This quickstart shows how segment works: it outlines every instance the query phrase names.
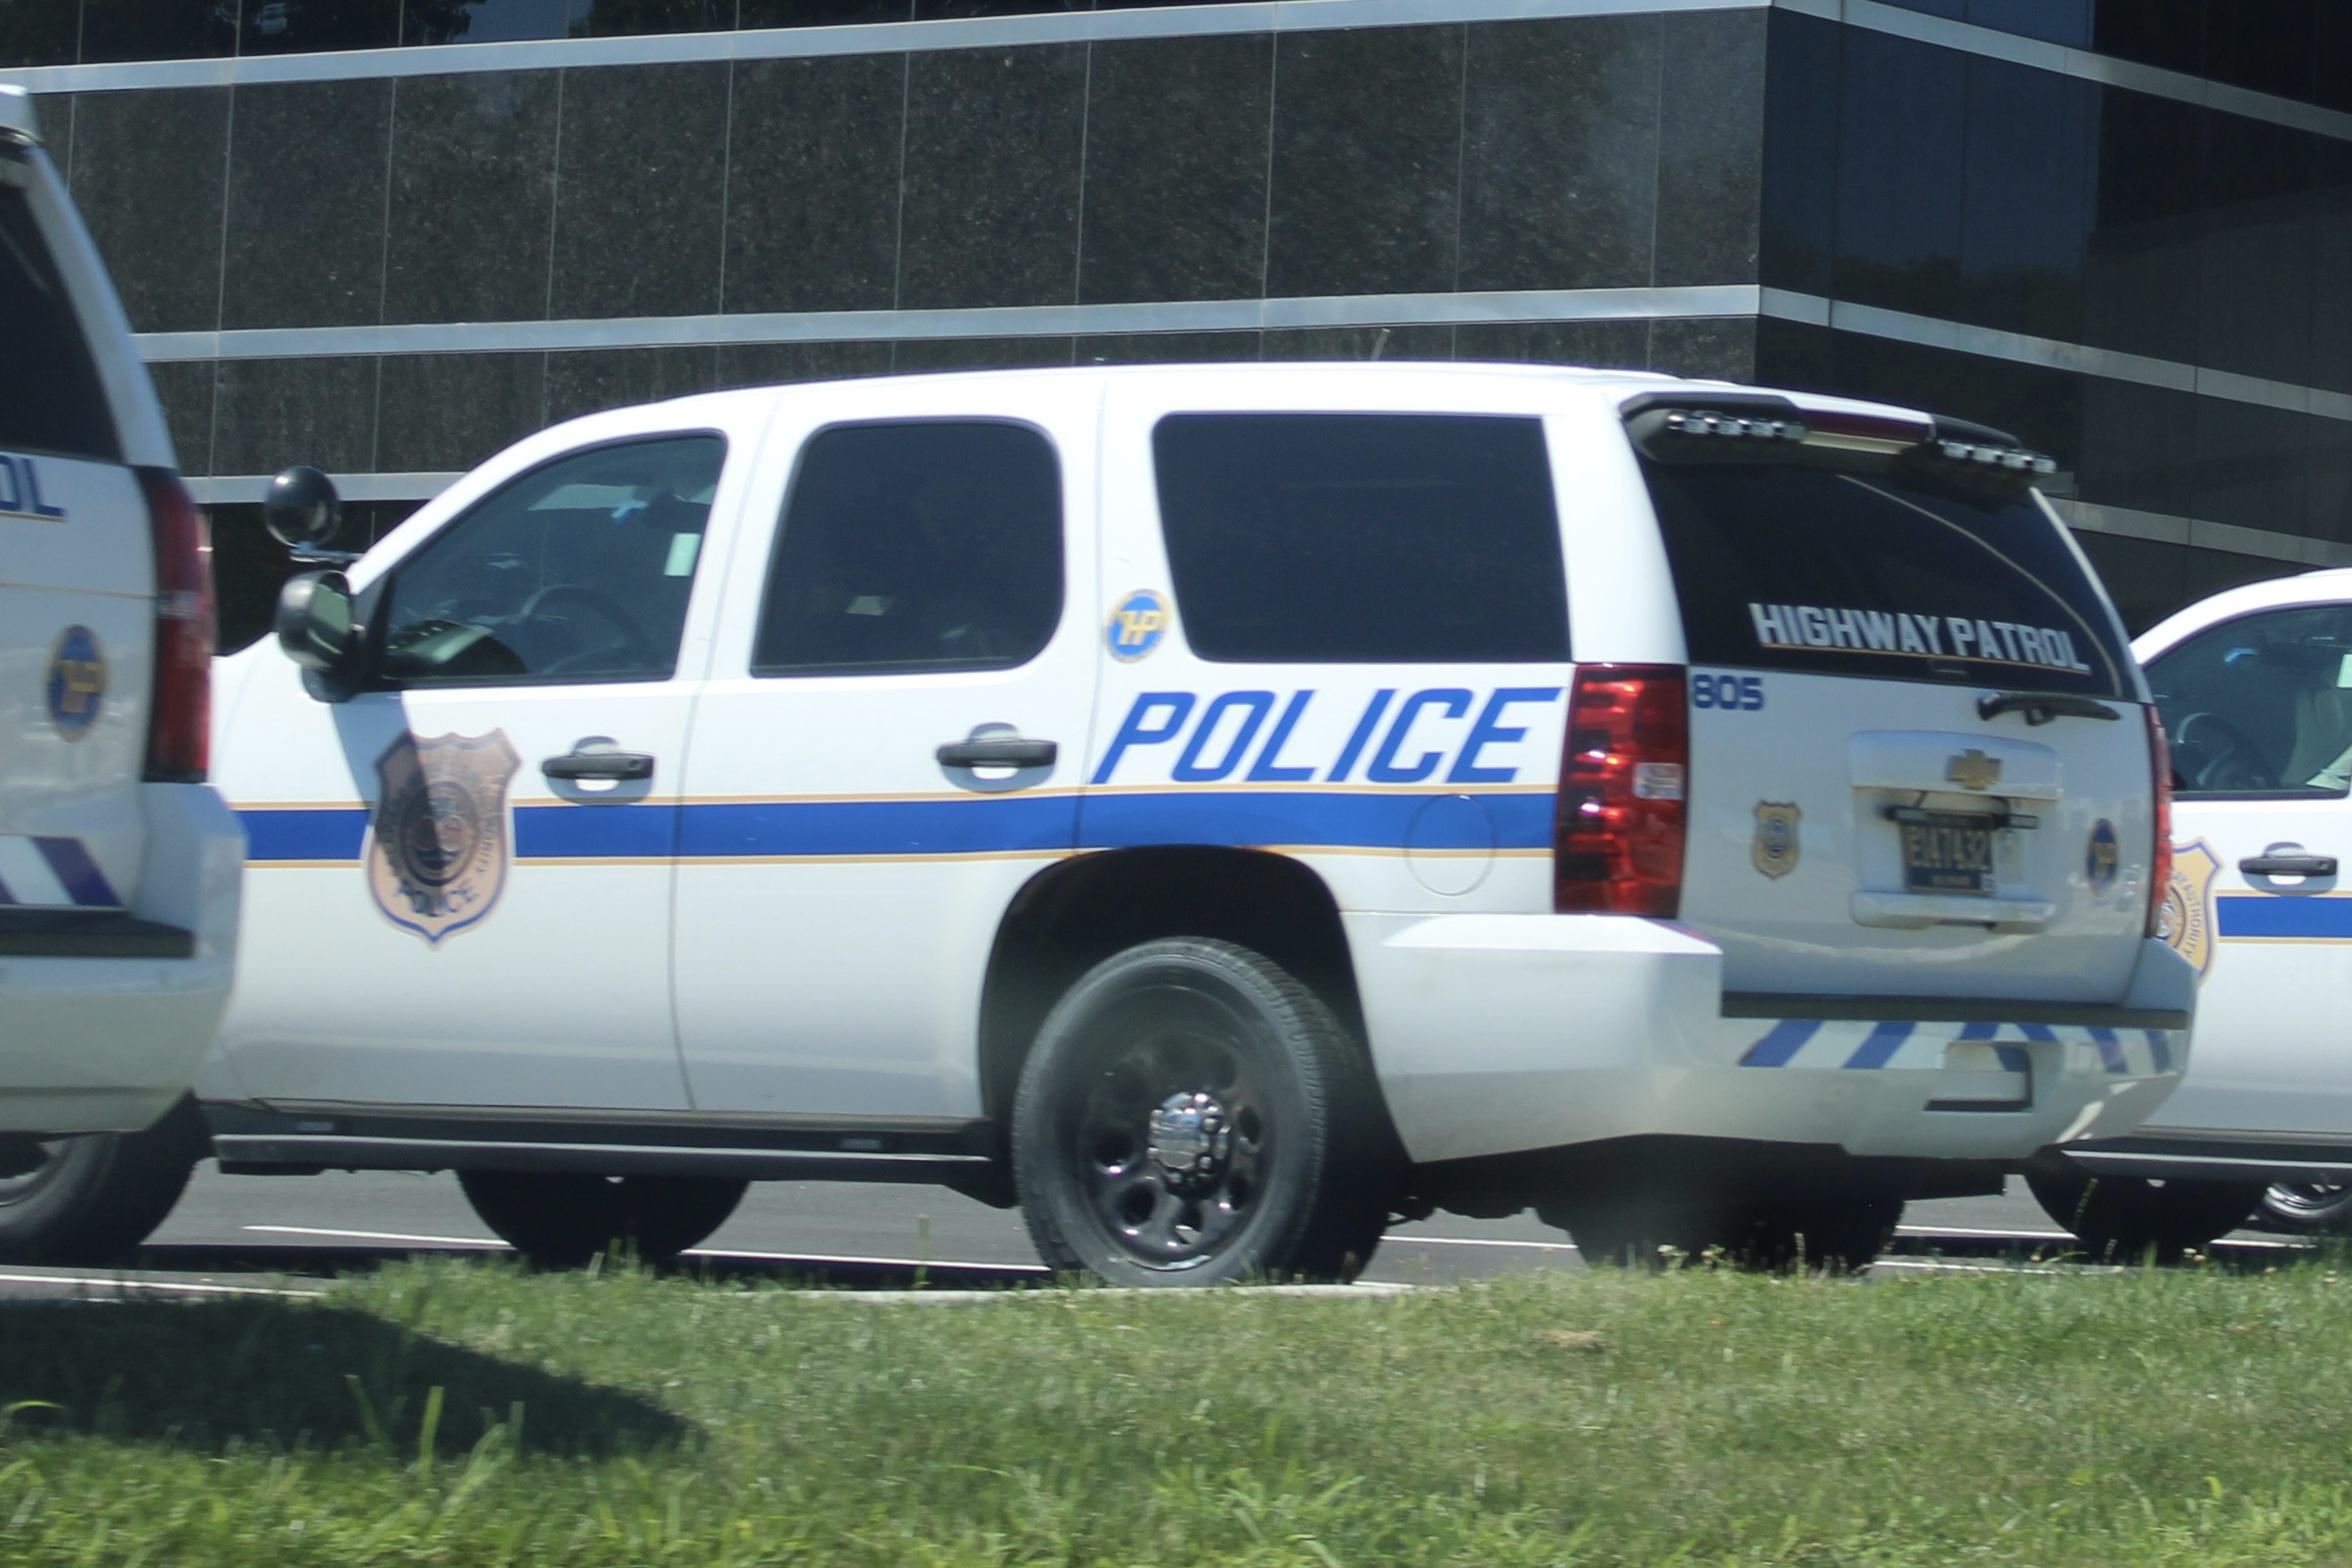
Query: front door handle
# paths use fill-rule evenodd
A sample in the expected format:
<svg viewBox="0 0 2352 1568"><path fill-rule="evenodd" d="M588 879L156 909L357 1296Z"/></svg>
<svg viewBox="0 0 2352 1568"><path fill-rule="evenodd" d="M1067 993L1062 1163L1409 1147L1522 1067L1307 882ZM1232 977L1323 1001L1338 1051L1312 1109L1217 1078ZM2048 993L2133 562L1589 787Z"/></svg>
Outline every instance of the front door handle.
<svg viewBox="0 0 2352 1568"><path fill-rule="evenodd" d="M2307 854L2265 854L2241 859L2237 866L2242 875L2269 877L2290 876L2326 878L2336 876L2339 861L2334 857Z"/></svg>
<svg viewBox="0 0 2352 1568"><path fill-rule="evenodd" d="M616 751L575 751L570 753L544 759L540 771L550 779L572 780L592 779L630 782L652 779L656 759L648 753Z"/></svg>
<svg viewBox="0 0 2352 1568"><path fill-rule="evenodd" d="M940 765L955 768L997 767L1020 769L1054 766L1058 755L1057 743L1051 740L1034 740L1013 735L993 734L940 744L934 752Z"/></svg>

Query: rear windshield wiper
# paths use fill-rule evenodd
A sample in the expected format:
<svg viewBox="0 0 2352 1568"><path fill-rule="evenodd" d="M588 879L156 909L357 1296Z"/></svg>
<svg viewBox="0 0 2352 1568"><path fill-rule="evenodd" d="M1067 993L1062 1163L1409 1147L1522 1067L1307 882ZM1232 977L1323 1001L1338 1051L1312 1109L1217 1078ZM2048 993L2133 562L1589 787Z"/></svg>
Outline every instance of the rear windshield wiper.
<svg viewBox="0 0 2352 1568"><path fill-rule="evenodd" d="M2063 716L2109 721L2120 720L2121 715L2114 707L2086 697L2061 694L2012 691L1990 694L1979 699L1977 707L1980 718L1988 721L2011 712L2021 713L2030 726L2039 727Z"/></svg>

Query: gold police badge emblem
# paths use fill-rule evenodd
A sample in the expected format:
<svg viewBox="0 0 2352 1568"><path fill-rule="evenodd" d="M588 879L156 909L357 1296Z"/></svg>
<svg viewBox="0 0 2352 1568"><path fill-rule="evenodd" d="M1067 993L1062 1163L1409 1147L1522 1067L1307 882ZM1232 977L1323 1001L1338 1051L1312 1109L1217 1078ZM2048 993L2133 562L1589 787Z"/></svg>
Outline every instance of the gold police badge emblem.
<svg viewBox="0 0 2352 1568"><path fill-rule="evenodd" d="M1797 804L1759 801L1754 809L1756 826L1751 848L1752 860L1757 869L1767 878L1778 879L1796 868L1801 857L1800 826L1801 813Z"/></svg>
<svg viewBox="0 0 2352 1568"><path fill-rule="evenodd" d="M506 791L520 760L501 730L470 738L449 734L425 741L405 733L380 756L376 764L381 788L365 862L371 894L387 919L434 944L484 920L497 905L511 858Z"/></svg>
<svg viewBox="0 0 2352 1568"><path fill-rule="evenodd" d="M2159 917L2159 930L2164 940L2197 968L2200 984L2211 968L2215 954L2214 885L2221 867L2221 859L2204 840L2173 847L2170 877Z"/></svg>

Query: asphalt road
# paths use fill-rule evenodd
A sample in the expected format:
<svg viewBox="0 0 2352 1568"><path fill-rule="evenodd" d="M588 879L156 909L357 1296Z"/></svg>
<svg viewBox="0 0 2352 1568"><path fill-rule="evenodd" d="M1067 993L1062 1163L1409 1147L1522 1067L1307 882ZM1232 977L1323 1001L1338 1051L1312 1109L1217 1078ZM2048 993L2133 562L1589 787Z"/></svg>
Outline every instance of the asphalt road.
<svg viewBox="0 0 2352 1568"><path fill-rule="evenodd" d="M223 1177L208 1163L200 1169L178 1207L152 1239L141 1270L68 1278L144 1279L156 1285L235 1289L256 1274L319 1277L404 1255L504 1252L505 1248L475 1216L451 1175L335 1173L307 1177ZM709 1266L738 1272L816 1277L837 1285L908 1284L919 1265L931 1287L1014 1283L1044 1273L1017 1213L994 1209L937 1188L818 1183L755 1184L740 1209L698 1252ZM1566 1237L1528 1215L1488 1222L1441 1215L1392 1230L1366 1278L1393 1284L1436 1283L1528 1270L1580 1268L1583 1264ZM1884 1268L1936 1268L1954 1260L2020 1256L2065 1239L2015 1182L2005 1196L1914 1204ZM56 1294L42 1270L0 1269L0 1296ZM2276 1248L2278 1240L2240 1232L2246 1252Z"/></svg>
<svg viewBox="0 0 2352 1568"><path fill-rule="evenodd" d="M452 1175L335 1173L307 1177L223 1177L207 1163L132 1270L0 1268L0 1300L111 1294L122 1285L194 1294L310 1289L312 1280L405 1256L506 1252L472 1212ZM1015 1284L1045 1275L1017 1213L995 1210L940 1188L819 1183L756 1183L736 1215L698 1252L704 1267L730 1273L802 1278L838 1286L892 1288L915 1283L919 1266L929 1289ZM1486 1222L1441 1215L1392 1230L1365 1277L1381 1284L1439 1283L1524 1271L1583 1268L1568 1238L1529 1215ZM1915 1203L1880 1272L1976 1267L2055 1248L2066 1239L2015 1181L2004 1196ZM2285 1247L2278 1238L2241 1231L2226 1250L2250 1261Z"/></svg>

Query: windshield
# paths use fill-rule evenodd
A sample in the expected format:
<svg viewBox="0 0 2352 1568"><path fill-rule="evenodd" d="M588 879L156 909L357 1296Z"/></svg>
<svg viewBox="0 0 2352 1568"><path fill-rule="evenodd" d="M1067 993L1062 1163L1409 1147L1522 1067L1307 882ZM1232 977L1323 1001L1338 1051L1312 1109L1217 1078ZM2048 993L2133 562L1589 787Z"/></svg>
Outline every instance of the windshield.
<svg viewBox="0 0 2352 1568"><path fill-rule="evenodd" d="M1776 463L1688 468L1643 463L1672 566L1692 662L2132 699L2129 661L2106 600L2055 524L2030 496L1948 490L1922 474L1857 474Z"/></svg>

